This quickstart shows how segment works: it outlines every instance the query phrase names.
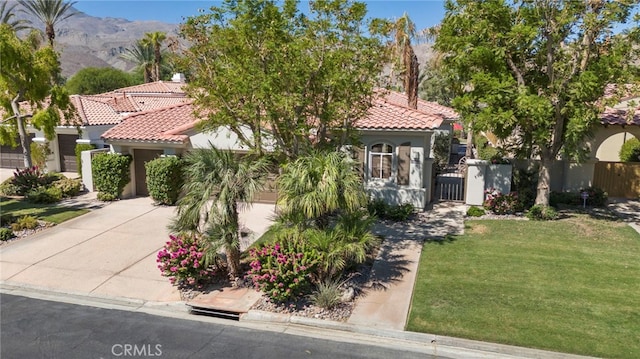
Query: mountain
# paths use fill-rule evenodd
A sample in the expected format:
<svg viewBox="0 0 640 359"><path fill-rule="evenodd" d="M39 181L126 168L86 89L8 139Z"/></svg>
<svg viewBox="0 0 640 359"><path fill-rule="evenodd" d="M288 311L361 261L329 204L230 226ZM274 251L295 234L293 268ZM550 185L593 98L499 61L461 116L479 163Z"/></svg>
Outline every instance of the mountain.
<svg viewBox="0 0 640 359"><path fill-rule="evenodd" d="M103 18L91 16L78 11L78 13L63 21L56 28L56 48L61 54L62 75L68 78L84 67L106 67L110 66L127 71L131 70L135 65L120 58L121 54L128 48L132 47L136 40L141 39L146 32L164 31L169 36L177 37L178 25L165 23L157 21L131 21L120 18ZM35 17L21 11L17 11L16 18L29 20L34 27L44 30L44 26ZM124 2L121 6L126 6Z"/></svg>

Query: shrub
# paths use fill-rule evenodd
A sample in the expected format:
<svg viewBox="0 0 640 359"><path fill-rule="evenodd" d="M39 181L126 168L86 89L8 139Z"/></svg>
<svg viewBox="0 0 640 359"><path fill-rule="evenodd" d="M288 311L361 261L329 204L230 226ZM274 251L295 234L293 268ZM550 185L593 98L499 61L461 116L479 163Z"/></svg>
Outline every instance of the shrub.
<svg viewBox="0 0 640 359"><path fill-rule="evenodd" d="M97 199L101 201L108 202L115 201L118 197L111 194L110 193L98 192L97 197Z"/></svg>
<svg viewBox="0 0 640 359"><path fill-rule="evenodd" d="M580 205L581 201L579 194L574 192L560 192L552 191L550 194L549 203L551 206L556 207L561 204L570 205Z"/></svg>
<svg viewBox="0 0 640 359"><path fill-rule="evenodd" d="M97 191L110 195L102 198L112 198L112 200L120 197L125 186L130 180L130 174L129 167L132 160L131 156L109 153L100 153L93 157L92 162L92 172Z"/></svg>
<svg viewBox="0 0 640 359"><path fill-rule="evenodd" d="M96 148L96 146L91 144L76 144L75 149L74 148L76 158L77 168L78 175L82 176L82 167L81 154L83 151L92 150Z"/></svg>
<svg viewBox="0 0 640 359"><path fill-rule="evenodd" d="M483 207L488 210L495 214L511 214L516 212L521 209L517 194L518 193L513 192L508 194L504 194L500 192L493 188L485 191L486 198L483 204Z"/></svg>
<svg viewBox="0 0 640 359"><path fill-rule="evenodd" d="M17 188L17 193L20 195L24 195L31 190L46 184L47 180L44 173L36 166L31 167L23 169L17 169L14 173L13 183Z"/></svg>
<svg viewBox="0 0 640 359"><path fill-rule="evenodd" d="M164 247L158 252L157 257L158 267L164 276L169 277L171 284L188 285L200 285L211 279L215 275L216 271L213 267L206 268L204 264L204 253L203 249L199 244L196 238L192 236L178 236L170 235L170 240L166 242Z"/></svg>
<svg viewBox="0 0 640 359"><path fill-rule="evenodd" d="M43 204L48 204L55 203L59 202L62 198L62 190L57 187L47 187L42 186L32 190L27 193L26 198L29 202Z"/></svg>
<svg viewBox="0 0 640 359"><path fill-rule="evenodd" d="M408 220L415 211L415 207L410 203L406 203L398 206L389 206L386 213L384 217L387 219L397 222L402 222Z"/></svg>
<svg viewBox="0 0 640 359"><path fill-rule="evenodd" d="M485 210L482 208L475 206L471 206L467 211L466 215L470 217L480 217L484 215L485 215Z"/></svg>
<svg viewBox="0 0 640 359"><path fill-rule="evenodd" d="M636 138L631 139L626 141L622 146L619 153L620 161L625 162L640 162L640 139Z"/></svg>
<svg viewBox="0 0 640 359"><path fill-rule="evenodd" d="M578 193L578 197L583 192L587 192L588 196L587 200L587 204L589 204L593 206L600 207L606 206L608 198L608 195L603 189L595 187L582 188ZM580 204L582 204L582 200L580 196Z"/></svg>
<svg viewBox="0 0 640 359"><path fill-rule="evenodd" d="M44 168L48 157L52 153L49 147L48 143L41 143L31 142L30 148L32 163L36 166L40 168Z"/></svg>
<svg viewBox="0 0 640 359"><path fill-rule="evenodd" d="M0 195L9 196L14 196L18 195L19 190L18 186L14 184L14 178L12 177L4 181L0 184Z"/></svg>
<svg viewBox="0 0 640 359"><path fill-rule="evenodd" d="M607 193L602 189L595 187L587 187L589 188L584 188L577 192L551 192L549 202L550 205L556 207L560 204L579 206L583 206L583 200L581 197L581 192L587 192L588 196L586 203L589 205L599 207L606 206L608 198Z"/></svg>
<svg viewBox="0 0 640 359"><path fill-rule="evenodd" d="M251 268L246 277L252 280L254 287L264 293L272 300L276 302L283 302L298 297L307 291L310 285L311 275L315 270L317 262L317 253L305 245L303 241L290 240L282 243L268 244L258 248L253 248L249 250Z"/></svg>
<svg viewBox="0 0 640 359"><path fill-rule="evenodd" d="M16 219L15 216L10 213L4 213L0 214L0 226L7 226L15 222Z"/></svg>
<svg viewBox="0 0 640 359"><path fill-rule="evenodd" d="M17 219L15 223L11 224L11 229L14 231L18 231L26 229L34 229L38 227L38 222L36 218L32 216L26 215Z"/></svg>
<svg viewBox="0 0 640 359"><path fill-rule="evenodd" d="M183 164L182 160L175 156L161 157L145 163L146 173L146 181L149 192L154 201L160 204L171 205L175 204L180 193L183 183L183 179L182 172Z"/></svg>
<svg viewBox="0 0 640 359"><path fill-rule="evenodd" d="M433 149L434 159L434 163L436 167L436 172L442 172L446 167L449 162L451 143L452 138L450 133L446 132L436 133L434 140Z"/></svg>
<svg viewBox="0 0 640 359"><path fill-rule="evenodd" d="M82 189L82 183L80 179L74 179L64 178L53 182L53 187L60 189L63 198L73 197L78 195L78 194Z"/></svg>
<svg viewBox="0 0 640 359"><path fill-rule="evenodd" d="M310 301L315 305L325 309L331 309L340 303L341 301L342 292L340 288L340 284L336 281L331 280L327 280L322 282L318 283L316 289L309 297Z"/></svg>
<svg viewBox="0 0 640 359"><path fill-rule="evenodd" d="M517 193L519 200L521 209L527 209L534 205L537 194L537 185L538 181L537 176L537 172L533 170L515 169L512 174L511 191Z"/></svg>
<svg viewBox="0 0 640 359"><path fill-rule="evenodd" d="M378 218L383 218L386 214L389 205L382 199L378 198L374 199L370 199L370 200L367 205L367 208L370 215L380 217Z"/></svg>
<svg viewBox="0 0 640 359"><path fill-rule="evenodd" d="M552 206L533 205L526 214L527 218L531 220L554 220L558 218L558 213Z"/></svg>
<svg viewBox="0 0 640 359"><path fill-rule="evenodd" d="M0 241L6 241L11 239L15 237L15 235L13 231L11 229L7 228L0 228Z"/></svg>

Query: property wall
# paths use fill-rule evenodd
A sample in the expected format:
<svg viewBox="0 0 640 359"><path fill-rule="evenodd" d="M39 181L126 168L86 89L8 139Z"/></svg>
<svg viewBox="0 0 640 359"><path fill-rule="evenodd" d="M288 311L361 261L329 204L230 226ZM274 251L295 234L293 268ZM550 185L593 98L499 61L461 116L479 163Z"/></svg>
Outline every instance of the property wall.
<svg viewBox="0 0 640 359"><path fill-rule="evenodd" d="M46 169L49 171L59 172L61 168L59 145L57 139L57 135L53 140L49 141L45 138L44 131L38 130L30 126L27 129L29 133L35 134L32 142L40 143L44 143L49 142L49 147L52 153L48 158L46 165ZM55 128L56 134L71 135L78 135L78 128L71 126L59 126Z"/></svg>
<svg viewBox="0 0 640 359"><path fill-rule="evenodd" d="M465 203L471 205L482 205L484 202L486 190L494 189L502 193L511 193L511 180L513 168L512 164L491 164L487 161L471 159L467 161L467 174L465 178Z"/></svg>
<svg viewBox="0 0 640 359"><path fill-rule="evenodd" d="M247 146L243 146L240 142L237 135L227 127L221 126L216 131L200 132L193 130L188 133L191 148L209 148L211 143L219 149L228 149L236 151L247 151L251 149ZM272 151L274 147L272 141L267 138L265 138L265 151ZM242 133L248 138L252 138L252 133L248 128L244 128Z"/></svg>

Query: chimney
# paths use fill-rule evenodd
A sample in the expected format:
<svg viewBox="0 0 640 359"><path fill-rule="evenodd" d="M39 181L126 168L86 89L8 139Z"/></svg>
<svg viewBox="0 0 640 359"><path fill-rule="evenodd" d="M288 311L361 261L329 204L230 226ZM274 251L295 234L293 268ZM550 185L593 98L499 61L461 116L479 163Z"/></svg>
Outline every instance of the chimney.
<svg viewBox="0 0 640 359"><path fill-rule="evenodd" d="M180 73L176 73L172 76L171 80L172 82L183 83L186 81L184 74Z"/></svg>

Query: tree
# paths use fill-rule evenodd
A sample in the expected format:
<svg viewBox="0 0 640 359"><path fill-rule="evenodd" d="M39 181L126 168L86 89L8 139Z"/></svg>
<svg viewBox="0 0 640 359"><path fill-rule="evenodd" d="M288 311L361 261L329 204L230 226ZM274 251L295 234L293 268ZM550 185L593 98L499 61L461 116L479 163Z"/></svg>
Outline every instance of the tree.
<svg viewBox="0 0 640 359"><path fill-rule="evenodd" d="M240 237L239 210L241 205L249 205L264 183L268 172L269 163L265 158L255 159L248 157L240 157L227 150L220 150L213 147L206 149L196 149L190 152L185 159L185 183L183 187L184 197L178 201L177 215L171 226L172 230L194 232L209 244L206 246L212 250L218 249L221 242L226 253L228 273L232 279L240 276L240 249L239 245Z"/></svg>
<svg viewBox="0 0 640 359"><path fill-rule="evenodd" d="M371 105L377 79L383 67L385 52L380 40L364 33L365 4L340 0L323 0L310 2L308 15L301 14L295 0L275 1L243 0L239 1L225 0L220 7L212 7L210 13L188 18L180 32L192 46L185 54L195 71L187 90L201 113L207 116L203 129L214 129L220 126L228 126L238 137L240 142L259 154L272 145L277 154L285 158L294 158L312 148L337 148L358 135L352 124L364 116Z"/></svg>
<svg viewBox="0 0 640 359"><path fill-rule="evenodd" d="M136 64L136 68L143 72L143 76L144 82L147 83L151 82L153 77L153 67L154 61L153 48L145 44L140 40L135 43L133 48L127 48L123 54L120 57L128 61L130 61Z"/></svg>
<svg viewBox="0 0 640 359"><path fill-rule="evenodd" d="M353 213L366 206L367 198L354 160L342 152L334 151L330 152L315 152L299 157L295 160L282 166L282 173L278 180L278 189L279 197L277 202L279 215L286 221L306 227L308 221L320 229L326 229L329 223L330 216L338 211Z"/></svg>
<svg viewBox="0 0 640 359"><path fill-rule="evenodd" d="M17 6L17 2L13 4L7 8L9 2L6 0L0 4L0 24L7 24L13 28L15 32L29 28L30 22L26 20L22 19L13 19L16 13L15 8Z"/></svg>
<svg viewBox="0 0 640 359"><path fill-rule="evenodd" d="M0 47L2 51L2 66L0 66L0 104L8 115L2 121L10 126L0 126L0 143L15 145L15 139L18 135L23 152L25 167L32 167L30 152L30 139L27 134L25 126L25 118L31 117L20 110L22 100L28 102L33 114L29 123L39 130L43 130L47 139L52 140L55 135L55 128L60 122L62 113L66 118L71 118L72 109L67 92L54 83L60 72L58 57L55 51L49 46L38 49L34 48L31 42L20 40L9 25L0 25ZM44 106L45 98L48 104Z"/></svg>
<svg viewBox="0 0 640 359"><path fill-rule="evenodd" d="M45 26L45 34L50 46L54 47L55 31L55 26L60 22L78 13L73 8L73 6L76 2L63 2L63 0L19 0L18 2L30 13L39 19Z"/></svg>
<svg viewBox="0 0 640 359"><path fill-rule="evenodd" d="M412 39L416 39L416 32L415 25L406 12L391 25L391 31L393 38L392 46L394 55L398 61L395 66L399 69L403 79L404 90L407 95L409 108L417 109L417 105L419 84L419 65L417 57L411 43Z"/></svg>
<svg viewBox="0 0 640 359"><path fill-rule="evenodd" d="M68 92L72 94L98 94L133 85L135 84L131 75L121 70L110 67L99 68L91 67L81 69L66 82L65 86Z"/></svg>
<svg viewBox="0 0 640 359"><path fill-rule="evenodd" d="M553 162L560 155L580 157L585 139L599 120L599 114L608 100L602 99L606 84L624 82L630 71L635 55L632 44L637 40L638 26L614 35L612 28L626 22L638 1L593 0L589 1L549 0L534 1L474 0L448 0L445 5L446 13L435 44L436 50L444 54L443 64L456 72L459 91L452 104L466 121L473 124L474 130L488 130L503 139L509 137L518 138L518 156L529 154L540 158L536 204L545 205L549 203L551 168Z"/></svg>
<svg viewBox="0 0 640 359"><path fill-rule="evenodd" d="M157 32L146 33L144 37L141 41L142 44L152 48L154 53L153 72L154 81L161 81L161 71L160 71L162 60L162 54L161 49L163 41L166 39L166 34L163 32L159 32L155 31Z"/></svg>

